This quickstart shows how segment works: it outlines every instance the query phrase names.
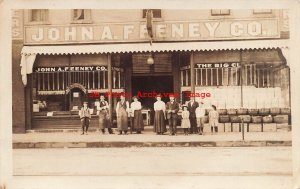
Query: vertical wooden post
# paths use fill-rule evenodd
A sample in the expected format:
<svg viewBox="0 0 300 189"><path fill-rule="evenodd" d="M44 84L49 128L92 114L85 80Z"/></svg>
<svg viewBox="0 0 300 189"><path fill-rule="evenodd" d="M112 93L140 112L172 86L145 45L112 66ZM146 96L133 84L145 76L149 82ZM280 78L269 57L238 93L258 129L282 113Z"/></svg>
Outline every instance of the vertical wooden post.
<svg viewBox="0 0 300 189"><path fill-rule="evenodd" d="M195 76L194 61L194 52L191 52L190 57L190 70L191 76L190 74L191 80L191 93L195 94L193 93L195 93ZM194 96L196 95L193 95L193 98L195 98Z"/></svg>
<svg viewBox="0 0 300 189"><path fill-rule="evenodd" d="M180 100L180 52L176 53L173 53L172 56L172 66L173 82L173 92L176 94L175 97L178 103Z"/></svg>
<svg viewBox="0 0 300 189"><path fill-rule="evenodd" d="M241 92L241 108L243 108L243 72L242 57L242 50L240 50L240 78Z"/></svg>
<svg viewBox="0 0 300 189"><path fill-rule="evenodd" d="M111 54L109 54L107 55L108 75L108 91L110 95L108 95L108 99L109 107L111 113L109 115L110 122L112 123L112 111L113 113L112 107L113 109L112 102L113 102L112 99L112 67L111 58Z"/></svg>
<svg viewBox="0 0 300 189"><path fill-rule="evenodd" d="M127 54L122 57L122 61L124 65L125 81L125 90L126 94L130 94L135 95L137 94L132 94L132 54ZM126 95L126 100L130 101L131 100L130 96L132 95Z"/></svg>
<svg viewBox="0 0 300 189"><path fill-rule="evenodd" d="M25 130L29 130L32 129L32 115L33 107L32 90L32 74L28 74L30 75L27 75L27 86L25 88L25 113L26 119Z"/></svg>

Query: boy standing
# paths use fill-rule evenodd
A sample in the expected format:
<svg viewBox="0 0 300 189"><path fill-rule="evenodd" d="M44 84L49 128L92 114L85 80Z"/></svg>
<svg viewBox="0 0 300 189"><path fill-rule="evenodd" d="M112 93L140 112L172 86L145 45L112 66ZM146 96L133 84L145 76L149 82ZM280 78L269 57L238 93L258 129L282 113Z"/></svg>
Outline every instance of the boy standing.
<svg viewBox="0 0 300 189"><path fill-rule="evenodd" d="M79 114L82 126L82 133L81 135L85 134L84 133L85 131L87 135L87 133L88 129L91 117L91 116L88 106L88 102L84 102L83 105L84 106L80 109Z"/></svg>

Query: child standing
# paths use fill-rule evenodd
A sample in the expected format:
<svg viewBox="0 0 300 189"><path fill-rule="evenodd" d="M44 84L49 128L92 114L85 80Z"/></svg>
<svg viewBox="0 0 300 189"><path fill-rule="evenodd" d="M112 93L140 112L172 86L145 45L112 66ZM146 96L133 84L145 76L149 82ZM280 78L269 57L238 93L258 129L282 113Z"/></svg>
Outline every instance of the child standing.
<svg viewBox="0 0 300 189"><path fill-rule="evenodd" d="M188 135L190 127L191 127L189 118L189 114L190 114L188 110L187 111L187 106L184 105L182 108L183 108L182 114L182 118L181 127L184 128L184 134L187 135Z"/></svg>
<svg viewBox="0 0 300 189"><path fill-rule="evenodd" d="M214 105L212 105L213 111L212 109L209 113L209 124L211 128L211 132L213 133L214 132L218 132L217 128L218 128L219 113L216 110L216 106Z"/></svg>
<svg viewBox="0 0 300 189"><path fill-rule="evenodd" d="M205 134L203 132L204 123L205 113L205 109L203 105L203 102L198 103L200 104L199 107L196 108L196 115L197 121L197 125L199 128L199 135Z"/></svg>

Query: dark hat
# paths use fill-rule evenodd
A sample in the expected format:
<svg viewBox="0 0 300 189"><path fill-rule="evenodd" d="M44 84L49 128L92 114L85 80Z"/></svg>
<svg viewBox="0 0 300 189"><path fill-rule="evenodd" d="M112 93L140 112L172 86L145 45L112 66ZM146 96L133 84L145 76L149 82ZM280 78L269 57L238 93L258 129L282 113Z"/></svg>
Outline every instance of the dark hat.
<svg viewBox="0 0 300 189"><path fill-rule="evenodd" d="M184 104L184 105L181 106L183 107L181 108L186 107L188 106Z"/></svg>

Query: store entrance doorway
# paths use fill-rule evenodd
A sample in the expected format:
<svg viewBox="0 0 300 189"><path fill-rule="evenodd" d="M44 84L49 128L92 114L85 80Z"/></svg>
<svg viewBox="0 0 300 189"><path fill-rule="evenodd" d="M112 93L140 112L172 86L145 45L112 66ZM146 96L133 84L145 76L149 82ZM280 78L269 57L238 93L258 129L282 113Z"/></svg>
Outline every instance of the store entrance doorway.
<svg viewBox="0 0 300 189"><path fill-rule="evenodd" d="M148 94L158 93L162 94L162 101L167 102L169 97L165 96L169 93L173 93L173 76L133 76L132 79L132 95L136 95L145 93ZM153 110L153 105L155 101L156 101L154 97L140 97L140 101L143 107L147 109L149 108Z"/></svg>

